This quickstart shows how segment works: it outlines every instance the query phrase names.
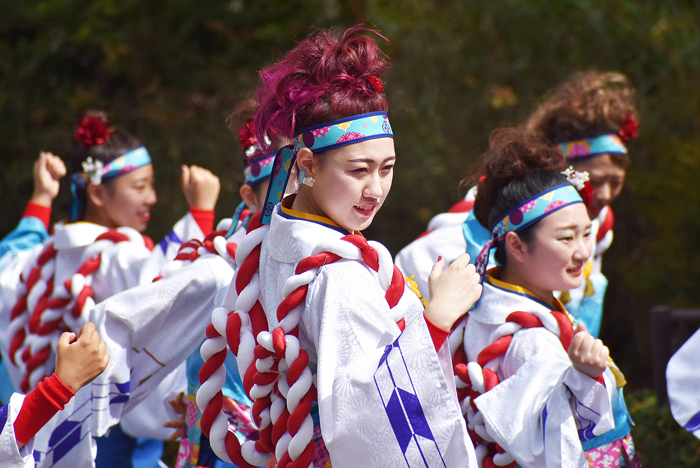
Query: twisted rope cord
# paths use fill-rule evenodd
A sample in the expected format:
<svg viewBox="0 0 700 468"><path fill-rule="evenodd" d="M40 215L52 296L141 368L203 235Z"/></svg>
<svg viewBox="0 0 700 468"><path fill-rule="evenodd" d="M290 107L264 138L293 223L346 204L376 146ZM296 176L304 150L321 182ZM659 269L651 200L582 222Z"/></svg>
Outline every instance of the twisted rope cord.
<svg viewBox="0 0 700 468"><path fill-rule="evenodd" d="M474 403L474 399L498 385L500 381L495 371L498 367L512 340L514 333L523 328L531 328L544 327L558 337L565 350L569 348L573 335L573 326L566 314L556 311L531 313L519 311L508 315L506 322L498 327L489 338L489 345L482 349L475 362L465 363L462 344L458 347L460 356L453 361L458 396L467 424L469 435L474 444L478 460L483 468L491 468L502 467L513 468L517 465L512 456L493 440L486 429L483 417ZM464 329L462 326L461 335L463 340Z"/></svg>
<svg viewBox="0 0 700 468"><path fill-rule="evenodd" d="M308 366L309 356L300 346L298 338L298 327L309 286L322 266L343 259L361 261L377 273L388 304L392 308L399 302L404 290L404 277L393 264L390 254L383 249L379 252L361 236L349 235L337 240L319 243L308 258L301 259L295 270L295 275L286 280L282 290L283 299L277 310L279 325L270 332L267 318L260 302L259 265L261 244L270 227L259 223L260 216L256 215L250 222L247 235L238 248L236 260L240 266L234 279L234 285L238 294L235 310L229 313L223 308L215 308L201 352L205 363L199 375L202 385L197 394L197 402L202 412L201 428L219 457L245 468L265 465L273 452L278 460L278 467L305 468L312 465L314 455L312 405L317 398L314 379ZM245 442L241 445L233 433L228 430L228 423L221 411L223 399L221 389L227 373L223 364L228 347L239 358L239 367L246 370L243 380L245 391L253 401L252 412L253 418L259 429L258 440ZM402 317L396 322L403 331L404 323Z"/></svg>
<svg viewBox="0 0 700 468"><path fill-rule="evenodd" d="M85 322L90 310L94 307L92 280L92 274L101 266L102 252L116 243L132 241L144 242L140 236L136 239L115 230L110 230L99 235L83 253L82 262L76 273L57 288L55 284L55 270L57 250L52 242L47 245L38 257L35 265L28 264L20 278L21 282L17 293L19 298L13 307L10 316L9 335L11 339L9 350L10 361L19 369L22 377L20 388L26 394L53 370L53 363L48 362L51 354L52 343L56 343L61 333L69 330L77 332Z"/></svg>

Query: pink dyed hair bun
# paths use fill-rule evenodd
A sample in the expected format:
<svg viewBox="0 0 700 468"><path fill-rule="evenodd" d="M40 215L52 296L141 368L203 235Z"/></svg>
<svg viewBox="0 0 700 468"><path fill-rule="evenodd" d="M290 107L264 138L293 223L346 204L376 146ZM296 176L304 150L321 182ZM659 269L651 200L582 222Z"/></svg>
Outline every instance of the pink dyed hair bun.
<svg viewBox="0 0 700 468"><path fill-rule="evenodd" d="M380 77L389 65L388 59L372 37L361 33L371 33L387 41L378 31L357 26L347 30L340 36L331 30L320 30L301 42L276 63L260 71L261 84L258 93L259 109L255 117L255 128L258 141L264 141L262 129L292 138L295 132L303 128L363 113L389 110Z"/></svg>

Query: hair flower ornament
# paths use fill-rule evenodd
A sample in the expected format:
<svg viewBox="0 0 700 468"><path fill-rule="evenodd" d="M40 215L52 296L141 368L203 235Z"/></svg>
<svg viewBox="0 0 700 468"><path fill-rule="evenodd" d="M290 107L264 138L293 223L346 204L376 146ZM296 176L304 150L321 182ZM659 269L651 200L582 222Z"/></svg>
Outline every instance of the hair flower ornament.
<svg viewBox="0 0 700 468"><path fill-rule="evenodd" d="M370 75L367 79L377 92L381 94L381 92L382 94L384 89L382 80L378 77L374 75Z"/></svg>
<svg viewBox="0 0 700 468"><path fill-rule="evenodd" d="M638 138L638 130L639 126L637 118L630 112L628 111L622 119L621 128L619 132L620 137L625 141L628 141L634 138Z"/></svg>
<svg viewBox="0 0 700 468"><path fill-rule="evenodd" d="M588 208L592 201L593 188L589 180L589 173L585 171L581 172L574 170L572 166L571 166L561 173L567 177L568 181L576 188L584 203Z"/></svg>
<svg viewBox="0 0 700 468"><path fill-rule="evenodd" d="M110 137L110 131L106 123L102 120L96 117L86 117L80 123L75 134L75 139L84 146L87 147L104 144Z"/></svg>
<svg viewBox="0 0 700 468"><path fill-rule="evenodd" d="M93 157L88 157L82 164L83 171L87 174L92 184L97 185L101 184L102 177L104 173L104 166L102 162L98 160L93 160Z"/></svg>

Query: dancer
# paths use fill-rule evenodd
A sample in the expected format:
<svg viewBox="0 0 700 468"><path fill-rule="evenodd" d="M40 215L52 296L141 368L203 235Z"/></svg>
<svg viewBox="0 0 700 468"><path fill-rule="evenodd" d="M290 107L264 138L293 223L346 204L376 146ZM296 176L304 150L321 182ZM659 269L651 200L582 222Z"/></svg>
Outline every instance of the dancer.
<svg viewBox="0 0 700 468"><path fill-rule="evenodd" d="M670 406L673 416L678 423L700 440L700 395L698 391L700 387L700 382L698 370L697 357L700 352L700 331L696 331L673 356L669 361L666 372L667 386Z"/></svg>
<svg viewBox="0 0 700 468"><path fill-rule="evenodd" d="M255 120L259 142L265 134L293 137L294 145L278 152L263 213L253 218L236 254L238 268L223 307L214 310L202 352L205 363L200 372L201 385L196 400L203 413L201 427L218 456L241 466L381 466L475 466L474 454L455 396L449 354L444 342L452 322L467 311L479 296L478 276L464 255L443 272L444 261L437 262L431 280L432 300L425 309L382 245L365 239L358 232L370 225L390 190L396 157L381 76L388 64L375 42L356 27L338 36L330 30L318 31L261 73L260 108ZM252 415L260 430L255 439L241 445L229 432L221 404L220 382L227 343L238 358L245 388L253 402ZM282 199L290 172L297 174L298 194Z"/></svg>
<svg viewBox="0 0 700 468"><path fill-rule="evenodd" d="M7 468L33 468L35 464L33 453L34 436L58 411L62 410L79 389L90 383L95 377L105 369L109 360L109 355L105 353L106 344L95 330L94 324L86 323L77 335L71 332L62 333L58 341L55 373L43 380L27 396L17 393L13 394L7 405L0 408L0 464Z"/></svg>
<svg viewBox="0 0 700 468"><path fill-rule="evenodd" d="M591 260L584 270L584 281L578 289L562 293L561 298L570 313L585 323L589 332L597 338L600 328L604 295L608 280L601 274L602 255L611 244L614 218L610 206L622 189L626 170L630 163L625 142L637 136L638 118L634 102L634 90L626 77L616 73L587 72L575 74L559 87L533 114L526 123L527 129L541 135L564 154L568 165L572 165L576 170L589 172L593 191L588 212L593 222L593 238L595 242ZM465 199L457 204L448 212L434 217L424 234L399 252L396 264L408 275L415 275L415 280L424 296L427 289L427 278L432 265L431 260L442 254L449 263L462 248L475 260L491 234L478 221L471 210L479 181L485 174L478 173L462 181L462 185L470 188ZM492 255L489 265L496 265Z"/></svg>
<svg viewBox="0 0 700 468"><path fill-rule="evenodd" d="M221 304L236 267L234 259L238 243L245 235L245 230L251 215L263 205L275 154L264 154L254 138L252 119L258 104L250 98L240 104L228 120L229 126L239 138L242 149L245 183L239 191L244 202L237 208L234 217L222 220L214 231L202 241L194 240L184 243L175 261L165 266L156 282L130 289L99 304L93 310L92 315L105 339L111 354L115 356L109 368L98 380L106 388L117 389L129 383L130 394L120 407L113 405L108 412L96 414L102 431L132 413L131 409L161 381L173 367L187 359L188 388L186 403L181 396L173 402L183 417L166 425L187 433L182 439L176 467L223 466L210 449L207 438L202 436L199 427L200 416L194 400L199 386L198 372L203 363L198 349L206 337L205 332L212 308ZM241 441L255 429L247 412L251 402L244 392L235 357L230 354L226 359L227 375L223 390L225 404ZM273 147L285 145L289 140L273 138ZM150 354L142 352L147 348Z"/></svg>
<svg viewBox="0 0 700 468"><path fill-rule="evenodd" d="M625 378L608 358L608 349L588 333L583 322L574 329L571 319L553 292L579 287L591 247L591 222L578 190L583 188L588 174L564 170L560 153L532 135L518 129L500 129L492 133L489 148L483 157L482 170L486 176L479 185L473 211L477 219L491 230L492 236L477 260L477 270L484 274L491 249L499 266L488 271L483 280L483 293L475 308L469 312L463 343L468 362L456 364L457 386L474 440L478 442L477 455L500 466L545 467L576 467L641 466L634 452L627 412L621 390Z"/></svg>
<svg viewBox="0 0 700 468"><path fill-rule="evenodd" d="M54 225L55 234L29 250L5 252L11 258L0 273L2 297L0 344L17 390L27 392L53 370L54 344L62 330L79 330L94 303L152 278L160 268L159 264L174 256L182 238L203 237L203 229L211 230L213 206L218 196L218 179L202 168L183 168L183 189L189 201L204 214L205 222L189 214L179 222L153 253L151 240L140 234L146 227L155 198L153 187L153 170L148 152L135 138L120 128L108 128L104 113L84 118L75 134L80 146L76 157L83 169L71 176L72 201L70 222ZM50 466L62 459L61 463L69 464L92 459L95 455L90 442L90 423L79 424L79 436L60 441L61 450L55 450L56 438L50 438L54 431L66 431L63 421L89 421L91 399L94 405L109 404L110 399L92 399L90 387L71 400L66 411L48 423L36 437L35 456L41 466ZM45 181L35 179L35 186Z"/></svg>

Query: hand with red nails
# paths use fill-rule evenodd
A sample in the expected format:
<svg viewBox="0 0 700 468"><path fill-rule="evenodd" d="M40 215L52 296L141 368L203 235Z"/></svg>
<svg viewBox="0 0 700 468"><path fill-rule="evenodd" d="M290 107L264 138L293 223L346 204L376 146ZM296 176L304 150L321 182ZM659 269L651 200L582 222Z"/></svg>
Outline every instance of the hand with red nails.
<svg viewBox="0 0 700 468"><path fill-rule="evenodd" d="M469 263L469 254L461 254L444 272L445 262L441 256L434 266L428 279L431 299L424 312L427 319L442 330L450 330L453 324L471 309L481 295L482 289L480 282L480 277L476 272L475 266Z"/></svg>
<svg viewBox="0 0 700 468"><path fill-rule="evenodd" d="M586 331L585 324L581 321L574 331L574 335L568 350L568 354L574 368L580 372L594 379L599 378L605 370L607 366L609 354L609 350L600 339L596 339Z"/></svg>
<svg viewBox="0 0 700 468"><path fill-rule="evenodd" d="M81 388L91 382L106 369L110 358L106 351L106 343L102 340L93 323L89 322L82 327L77 335L71 332L65 332L60 336L57 348L56 365L55 373L62 382L75 393Z"/></svg>

